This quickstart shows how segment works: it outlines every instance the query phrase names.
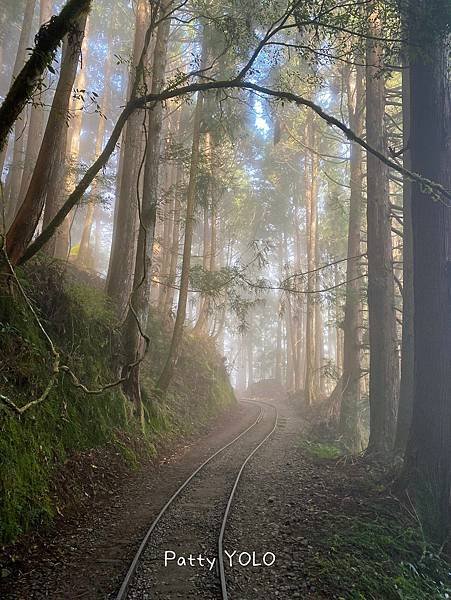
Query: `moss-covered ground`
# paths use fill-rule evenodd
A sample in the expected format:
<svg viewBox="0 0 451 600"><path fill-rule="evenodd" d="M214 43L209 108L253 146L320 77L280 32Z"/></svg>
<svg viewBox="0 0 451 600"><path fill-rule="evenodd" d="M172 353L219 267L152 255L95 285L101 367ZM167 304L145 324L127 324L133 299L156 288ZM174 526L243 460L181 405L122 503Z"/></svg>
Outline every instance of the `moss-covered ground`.
<svg viewBox="0 0 451 600"><path fill-rule="evenodd" d="M318 590L323 590L325 597L341 600L445 600L451 597L451 565L443 548L435 547L427 541L420 521L410 505L399 501L391 492L390 478L382 467L370 463L363 458L353 459L344 455L341 449L333 444L303 439L298 446L302 459L314 468L315 477L312 485L302 492L301 503L307 500L315 505L314 520L304 524L311 546L305 562L304 569Z"/></svg>
<svg viewBox="0 0 451 600"><path fill-rule="evenodd" d="M153 392L153 383L165 358L170 335L156 315L152 315L149 331L152 342L149 355L143 366L143 391L146 419L144 432L135 420L130 405L118 386L100 395L89 396L73 386L67 375L61 374L46 400L20 416L13 413L4 403L0 403L0 543L10 542L22 533L52 519L57 509L58 492L55 488L55 475L74 453L87 452L97 448L114 448L131 467L151 456L158 441L194 431L234 400L224 364L212 345L187 333L173 386L165 401L156 401ZM115 380L120 362L120 342L119 327L111 306L96 282L87 282L75 272L64 278L61 265L37 262L19 273L20 280L41 322L61 354L61 361L70 367L80 380L92 389ZM0 291L0 393L21 406L41 395L51 376L52 356L49 346L32 313L16 287L12 284L11 291Z"/></svg>

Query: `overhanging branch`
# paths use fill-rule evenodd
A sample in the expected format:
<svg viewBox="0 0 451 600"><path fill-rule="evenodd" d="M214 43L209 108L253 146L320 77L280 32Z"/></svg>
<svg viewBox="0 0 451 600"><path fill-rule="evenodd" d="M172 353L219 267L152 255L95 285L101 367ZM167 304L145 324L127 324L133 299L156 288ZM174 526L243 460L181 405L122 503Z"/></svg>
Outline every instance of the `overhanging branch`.
<svg viewBox="0 0 451 600"><path fill-rule="evenodd" d="M29 247L18 263L22 264L35 255L51 237L73 207L82 199L83 195L101 169L105 166L113 152L120 137L123 128L128 119L136 110L153 107L157 102L162 102L192 94L214 90L241 89L255 92L280 101L285 101L311 109L323 120L330 125L338 129L351 141L359 145L389 167L403 176L418 184L431 195L434 200L445 201L451 201L451 192L447 190L441 185L407 169L391 159L371 146L342 121L324 111L322 107L302 96L282 90L276 90L251 82L236 78L231 80L213 81L188 84L184 86L166 89L159 94L147 94L141 97L130 101L123 110L103 151L84 176L45 230L36 239Z"/></svg>

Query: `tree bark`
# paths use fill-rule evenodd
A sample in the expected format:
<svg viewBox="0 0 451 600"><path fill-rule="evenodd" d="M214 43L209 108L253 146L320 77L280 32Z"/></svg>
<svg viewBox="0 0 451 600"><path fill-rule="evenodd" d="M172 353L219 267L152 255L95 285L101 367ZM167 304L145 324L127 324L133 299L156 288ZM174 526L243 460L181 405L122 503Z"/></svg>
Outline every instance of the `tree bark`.
<svg viewBox="0 0 451 600"><path fill-rule="evenodd" d="M305 401L307 406L311 406L318 397L317 353L319 349L316 346L316 305L317 299L314 294L317 278L315 273L317 254L317 188L318 166L318 156L312 152L310 157L311 165L310 171L306 165L306 172L308 176L306 180L307 235L307 292L306 325L306 346L305 361L306 365L305 380ZM313 118L310 114L307 126L308 147L315 148L315 135Z"/></svg>
<svg viewBox="0 0 451 600"><path fill-rule="evenodd" d="M411 426L414 386L414 300L413 277L413 243L411 194L412 190L411 182L408 178L404 178L403 183L403 302L402 325L401 370L400 394L395 445L395 450L398 455L404 455ZM410 70L407 56L403 56L403 62L404 66L402 87L403 109L403 165L411 170L410 132L411 126L410 110Z"/></svg>
<svg viewBox="0 0 451 600"><path fill-rule="evenodd" d="M410 180L405 176L403 183L403 259L402 324L401 369L401 380L399 397L398 420L396 426L395 452L402 457L405 451L412 421L414 354L414 322L413 279L412 186ZM408 48L406 48L403 57L402 92L403 114L403 163L408 169L412 168L410 145L410 71L408 56Z"/></svg>
<svg viewBox="0 0 451 600"><path fill-rule="evenodd" d="M303 295L295 296L289 298L290 311L291 313L290 318L292 325L293 360L294 380L294 389L296 393L303 389L304 377L303 368L305 371L303 344L304 337L303 336ZM301 232L301 225L299 217L299 205L297 202L294 211L294 233L295 269L301 271L302 267Z"/></svg>
<svg viewBox="0 0 451 600"><path fill-rule="evenodd" d="M89 268L93 265L93 251L91 247L92 228L96 209L98 186L98 180L96 179L93 184L90 201L88 203L85 218L83 224L82 235L76 262L78 265ZM99 115L99 119L96 139L95 158L97 159L102 150L105 132L106 122L102 115Z"/></svg>
<svg viewBox="0 0 451 600"><path fill-rule="evenodd" d="M208 176L208 180L205 192L205 204L203 214L203 266L204 272L212 272L212 265L214 265L214 248L213 231L214 227L213 222L213 203L211 178L213 174L212 167L212 137L211 132L206 132L205 137L205 159L207 164ZM210 300L209 295L201 296L200 308L198 318L194 330L197 333L205 334L208 327L208 320L210 305ZM211 228L210 225L210 216L211 218Z"/></svg>
<svg viewBox="0 0 451 600"><path fill-rule="evenodd" d="M2 151L6 143L9 133L20 114L39 83L43 72L52 62L61 41L71 30L74 24L78 22L82 15L86 16L90 9L92 0L68 0L58 16L53 19L49 24L41 28L38 34L36 43L30 57L16 78L0 108L0 151Z"/></svg>
<svg viewBox="0 0 451 600"><path fill-rule="evenodd" d="M284 313L286 326L286 350L287 354L286 358L287 362L286 378L285 382L288 392L295 392L295 365L299 365L299 361L297 359L296 347L294 333L293 318L291 307L291 299L289 294L286 294L285 307ZM288 235L284 230L283 234L282 253L280 265L282 275L284 267L288 260Z"/></svg>
<svg viewBox="0 0 451 600"><path fill-rule="evenodd" d="M320 295L317 295L315 305L315 349L316 353L315 358L315 385L319 399L324 394L324 375L322 371L322 368L324 360L324 326ZM321 282L318 271L315 284L317 289L320 289ZM319 265L319 257L317 253L316 265ZM317 238L317 245L318 243L318 236ZM301 334L301 328L299 328L300 332Z"/></svg>
<svg viewBox="0 0 451 600"><path fill-rule="evenodd" d="M7 251L12 264L17 264L22 257L34 233L41 215L46 199L51 202L50 193L56 193L61 183L61 166L64 162L67 136L67 128L65 120L77 69L87 16L87 12L82 12L65 41L61 70L46 129L33 175L27 193L21 206L7 235Z"/></svg>
<svg viewBox="0 0 451 600"><path fill-rule="evenodd" d="M297 336L298 332L297 321L297 317L293 314L294 312L292 302L292 298L288 295L286 302L287 324L288 335L290 351L289 355L290 379L290 391L296 392L299 391L300 375L299 371L300 363L298 356L300 349Z"/></svg>
<svg viewBox="0 0 451 600"><path fill-rule="evenodd" d="M121 172L120 193L117 202L116 214L106 287L108 295L115 301L120 315L125 313L132 289L133 276L136 256L136 243L138 231L138 217L137 194L139 166L141 162L143 121L144 117L142 111L132 113L128 121L123 142L124 148L124 154ZM146 31L148 27L149 17L149 4L147 0L139 0L136 14L135 37L134 41L132 83L130 90L131 98L135 96L139 83L142 79L142 74L138 68L145 44Z"/></svg>
<svg viewBox="0 0 451 600"><path fill-rule="evenodd" d="M158 312L162 315L167 291L167 285L169 274L171 255L171 237L172 221L174 209L175 167L173 163L169 164L165 163L165 178L164 191L165 197L163 211L163 234L162 251L161 270L160 283L158 291Z"/></svg>
<svg viewBox="0 0 451 600"><path fill-rule="evenodd" d="M185 227L185 234L180 288L177 312L175 323L168 355L166 362L157 384L158 389L164 393L168 390L179 357L187 306L192 244L195 219L195 214L197 187L197 181L200 159L201 123L202 119L204 98L201 92L197 99L194 117L190 172L188 185ZM201 64L205 66L207 49L204 35Z"/></svg>
<svg viewBox="0 0 451 600"><path fill-rule="evenodd" d="M344 324L343 372L340 382L342 398L340 411L339 430L345 444L350 451L354 453L361 451L361 441L359 433L360 372L360 349L361 345L360 324L360 283L358 277L360 273L360 249L361 241L360 234L362 221L363 187L362 148L352 143L350 161L350 197L346 281L347 279ZM363 134L364 102L363 73L361 68L357 66L354 91L351 86L351 70L347 67L347 87L348 109L351 126L359 136Z"/></svg>
<svg viewBox="0 0 451 600"><path fill-rule="evenodd" d="M24 165L24 131L25 127L24 120L18 120L15 124L14 129L12 158L6 183L5 196L7 200L6 212L6 227L9 226L16 210L18 199L21 178ZM36 0L27 0L26 4L15 62L13 69L12 82L13 83L25 63L27 49L30 44L30 39ZM7 143L0 155L0 174L2 173L7 152Z"/></svg>
<svg viewBox="0 0 451 600"><path fill-rule="evenodd" d="M275 380L278 384L282 384L282 321L278 316L277 321L276 346L275 359L274 372L274 376Z"/></svg>
<svg viewBox="0 0 451 600"><path fill-rule="evenodd" d="M414 386L412 425L406 456L406 471L415 495L416 506L425 530L438 543L443 542L449 533L451 478L451 227L450 207L443 201L433 201L429 192L414 183L412 190L413 262L414 297ZM424 0L418 0L415 4L411 3L408 10L409 38L412 42L410 57L410 89L411 113L410 151L413 170L440 183L447 189L451 189L451 88L449 76L446 25L450 27L450 14L444 3L432 6ZM424 46L418 51L418 44Z"/></svg>
<svg viewBox="0 0 451 600"><path fill-rule="evenodd" d="M253 345L252 332L249 328L246 338L247 362L247 376L248 374L247 383L247 389L254 385L254 362Z"/></svg>
<svg viewBox="0 0 451 600"><path fill-rule="evenodd" d="M396 330L392 247L389 190L389 174L387 166L368 152L367 159L367 196L368 276L368 296L370 351L370 435L368 452L382 456L387 455L393 451L394 442L399 381ZM383 49L380 43L374 39L367 39L367 50L366 84L367 88L366 117L367 143L381 152L385 152L386 145L384 120L385 108L385 83L383 70ZM374 38L382 37L383 33L379 14L373 3L369 7L369 32Z"/></svg>
<svg viewBox="0 0 451 600"><path fill-rule="evenodd" d="M152 263L159 188L159 169L161 150L161 136L163 116L163 105L159 103L150 111L142 198L140 210L140 224L135 265L132 294L125 324L123 342L127 364L137 363L130 369L128 365L124 374L128 374L128 378L124 384L124 391L134 406L136 415L143 421L144 416L142 404L140 382L140 363L138 362L144 351L144 340L142 334L146 332L147 326L151 285ZM164 85L171 18L165 17L158 27L154 52L152 84L152 93L159 94ZM160 14L162 18L168 13L170 3L166 1L161 5Z"/></svg>
<svg viewBox="0 0 451 600"><path fill-rule="evenodd" d="M178 259L180 243L180 226L181 204L179 196L183 181L183 167L180 163L177 167L177 178L174 202L172 237L170 256L170 261L169 274L166 287L166 293L163 308L163 318L169 321L171 319L174 300L174 296L177 270Z"/></svg>
<svg viewBox="0 0 451 600"><path fill-rule="evenodd" d="M63 159L57 173L55 173L49 185L43 218L43 228L47 227L51 221L61 208L65 195L70 193L76 185L76 180L74 176L74 169L78 162L80 151L80 142L83 120L84 99L86 86L86 72L89 61L88 52L89 18L85 26L84 37L81 44L81 48L78 72L73 87L73 93L70 103L68 113L69 122L66 134L66 145ZM64 260L68 258L70 251L70 231L75 212L73 210L65 219L46 246L46 251L50 256Z"/></svg>
<svg viewBox="0 0 451 600"><path fill-rule="evenodd" d="M245 341L243 335L239 339L238 359L237 376L237 390L240 394L244 395L246 390L246 375L247 377L246 368L246 352Z"/></svg>
<svg viewBox="0 0 451 600"><path fill-rule="evenodd" d="M45 207L43 219L43 228L47 226L54 216L60 209L66 195L71 193L76 185L76 178L74 170L79 161L80 151L80 143L84 114L86 82L86 75L89 62L89 18L86 23L83 41L81 47L80 64L73 88L73 93L68 114L69 120L64 161L61 165L61 172L54 181L63 181L62 185L49 194ZM64 260L68 258L71 249L70 232L75 213L73 210L65 219L56 233L48 243L46 249L47 253L56 258Z"/></svg>
<svg viewBox="0 0 451 600"><path fill-rule="evenodd" d="M30 118L24 164L18 199L17 206L21 205L25 197L37 160L44 131L45 119L45 114L42 103L45 91L40 91L38 98L34 97L32 102L36 103L31 107ZM39 19L41 27L50 20L51 14L51 0L40 0L40 14Z"/></svg>
<svg viewBox="0 0 451 600"><path fill-rule="evenodd" d="M96 179L93 184L92 189L92 198L88 203L86 215L84 221L79 249L77 257L77 264L87 267L93 267L93 252L90 246L93 226L96 209L96 197L98 190L98 180ZM102 113L99 117L96 139L95 160L99 157L103 148L106 128L106 119L103 115L107 115L110 107L111 99L110 80L112 69L112 26L110 28L107 53L104 66L104 87Z"/></svg>

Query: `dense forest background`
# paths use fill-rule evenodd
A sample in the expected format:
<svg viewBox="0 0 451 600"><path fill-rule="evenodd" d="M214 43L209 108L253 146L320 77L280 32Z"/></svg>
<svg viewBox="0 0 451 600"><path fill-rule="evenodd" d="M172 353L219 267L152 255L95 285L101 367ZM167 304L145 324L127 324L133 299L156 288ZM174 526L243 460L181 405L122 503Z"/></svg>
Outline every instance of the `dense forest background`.
<svg viewBox="0 0 451 600"><path fill-rule="evenodd" d="M287 392L345 452L389 465L397 493L407 494L428 538L443 545L449 537L451 480L451 219L451 114L449 57L450 0L331 0L246 2L205 0L115 1L2 0L0 16L0 159L1 185L0 356L0 417L3 481L2 536L9 540L54 509L45 501L52 466L73 449L107 443L118 428L137 438L194 421L233 401L226 375L243 395L273 386L274 394ZM191 402L201 388L204 405ZM46 429L49 419L60 435Z"/></svg>

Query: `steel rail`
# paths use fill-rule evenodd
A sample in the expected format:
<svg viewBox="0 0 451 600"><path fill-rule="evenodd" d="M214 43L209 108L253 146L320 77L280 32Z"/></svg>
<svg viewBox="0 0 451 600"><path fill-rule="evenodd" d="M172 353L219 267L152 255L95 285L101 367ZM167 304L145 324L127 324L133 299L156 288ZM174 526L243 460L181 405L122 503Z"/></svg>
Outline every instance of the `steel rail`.
<svg viewBox="0 0 451 600"><path fill-rule="evenodd" d="M132 579L135 573L141 557L145 549L154 530L164 514L174 501L195 477L204 467L225 450L231 446L247 433L261 421L263 414L263 408L261 407L257 418L248 428L243 431L230 442L218 450L203 462L183 483L169 499L160 511L150 526L137 551L132 561L118 593L115 600L125 600ZM253 455L258 448L259 445L252 453ZM248 400L243 400L246 402L252 402ZM257 402L255 404L264 404Z"/></svg>
<svg viewBox="0 0 451 600"><path fill-rule="evenodd" d="M222 600L228 600L227 586L225 572L223 556L223 540L229 514L237 488L243 472L247 464L256 453L269 439L273 434L277 428L278 422L278 411L276 407L268 403L262 401L244 400L241 401L257 403L257 404L269 406L274 409L275 415L274 426L270 432L254 449L247 457L242 464L236 478L231 492L228 501L224 514L218 541L218 556L219 572L221 588Z"/></svg>

